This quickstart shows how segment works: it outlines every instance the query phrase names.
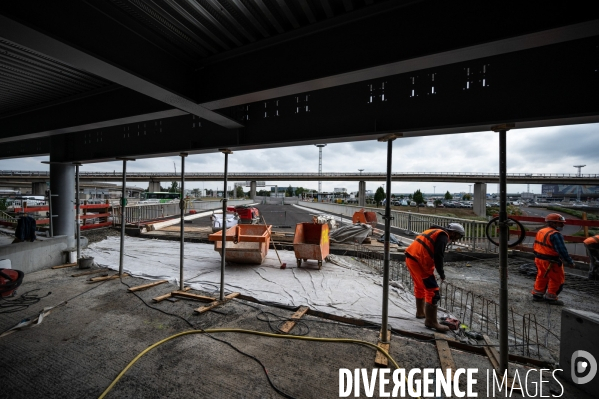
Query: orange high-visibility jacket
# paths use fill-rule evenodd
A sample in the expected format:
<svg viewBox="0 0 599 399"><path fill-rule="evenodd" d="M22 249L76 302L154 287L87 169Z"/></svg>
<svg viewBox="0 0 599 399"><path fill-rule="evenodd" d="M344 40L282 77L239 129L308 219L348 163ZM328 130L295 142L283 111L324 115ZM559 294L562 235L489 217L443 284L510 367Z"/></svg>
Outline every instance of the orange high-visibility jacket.
<svg viewBox="0 0 599 399"><path fill-rule="evenodd" d="M584 245L588 246L593 245L599 245L599 235L595 235L597 236L593 236L589 237L583 241Z"/></svg>
<svg viewBox="0 0 599 399"><path fill-rule="evenodd" d="M545 227L537 232L533 248L535 256L540 259L558 262L561 264L561 260L558 253L555 249L550 239L553 234L560 234L556 229L549 227Z"/></svg>
<svg viewBox="0 0 599 399"><path fill-rule="evenodd" d="M421 270L428 276L434 272L435 265L434 260L434 248L436 240L439 234L445 234L449 237L448 233L441 229L430 229L424 231L421 235L417 236L413 243L405 250L411 257L416 259L421 267Z"/></svg>

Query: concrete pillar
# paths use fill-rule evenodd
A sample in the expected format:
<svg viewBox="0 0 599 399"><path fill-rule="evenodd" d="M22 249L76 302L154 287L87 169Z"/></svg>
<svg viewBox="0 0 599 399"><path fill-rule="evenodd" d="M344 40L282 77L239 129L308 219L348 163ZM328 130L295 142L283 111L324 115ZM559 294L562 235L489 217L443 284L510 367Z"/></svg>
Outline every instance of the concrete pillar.
<svg viewBox="0 0 599 399"><path fill-rule="evenodd" d="M249 195L251 199L254 199L256 196L256 188L257 184L256 181L251 181L250 184L250 195Z"/></svg>
<svg viewBox="0 0 599 399"><path fill-rule="evenodd" d="M362 207L366 206L365 198L366 200L366 182L364 181L359 181L358 200L358 205Z"/></svg>
<svg viewBox="0 0 599 399"><path fill-rule="evenodd" d="M161 190L161 186L160 181L156 181L152 180L149 182L149 186L148 191L151 192L160 192Z"/></svg>
<svg viewBox="0 0 599 399"><path fill-rule="evenodd" d="M238 197L236 196L237 190L236 191L237 187L235 184L235 183L233 183L233 199L235 199Z"/></svg>
<svg viewBox="0 0 599 399"><path fill-rule="evenodd" d="M32 195L39 196L43 196L48 188L46 182L33 182L32 185Z"/></svg>
<svg viewBox="0 0 599 399"><path fill-rule="evenodd" d="M50 164L50 186L52 195L59 195L56 197L52 196L52 213L58 216L53 219L53 236L64 235L75 238L75 209L74 205L75 201L75 166L70 164L57 164Z"/></svg>
<svg viewBox="0 0 599 399"><path fill-rule="evenodd" d="M487 194L486 187L486 183L475 183L474 186L473 209L477 216L486 216L486 192Z"/></svg>

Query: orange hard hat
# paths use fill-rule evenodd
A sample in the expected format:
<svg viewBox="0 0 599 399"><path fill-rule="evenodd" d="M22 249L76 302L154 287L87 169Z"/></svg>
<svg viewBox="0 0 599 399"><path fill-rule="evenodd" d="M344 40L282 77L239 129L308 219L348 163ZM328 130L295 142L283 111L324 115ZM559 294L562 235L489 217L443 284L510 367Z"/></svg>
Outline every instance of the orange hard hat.
<svg viewBox="0 0 599 399"><path fill-rule="evenodd" d="M566 222L565 218L561 215L557 213L550 213L552 214L548 214L545 219L545 222L557 222L564 223Z"/></svg>

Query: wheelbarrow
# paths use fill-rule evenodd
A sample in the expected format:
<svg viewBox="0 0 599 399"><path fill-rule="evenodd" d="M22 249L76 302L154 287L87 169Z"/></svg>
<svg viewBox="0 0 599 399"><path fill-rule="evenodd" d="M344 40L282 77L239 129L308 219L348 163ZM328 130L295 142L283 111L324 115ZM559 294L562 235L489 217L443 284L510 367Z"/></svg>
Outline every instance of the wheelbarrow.
<svg viewBox="0 0 599 399"><path fill-rule="evenodd" d="M305 223L298 223L296 226L293 245L298 267L301 267L302 263L308 260L317 260L319 269L322 267L323 260L329 255L329 228L328 224Z"/></svg>
<svg viewBox="0 0 599 399"><path fill-rule="evenodd" d="M226 250L226 261L230 261L235 263L258 264L262 264L268 252L269 246L269 236L271 233L271 226L261 225L239 224L227 229L225 246ZM213 241L215 251L219 252L222 258L222 230L208 236L209 241Z"/></svg>

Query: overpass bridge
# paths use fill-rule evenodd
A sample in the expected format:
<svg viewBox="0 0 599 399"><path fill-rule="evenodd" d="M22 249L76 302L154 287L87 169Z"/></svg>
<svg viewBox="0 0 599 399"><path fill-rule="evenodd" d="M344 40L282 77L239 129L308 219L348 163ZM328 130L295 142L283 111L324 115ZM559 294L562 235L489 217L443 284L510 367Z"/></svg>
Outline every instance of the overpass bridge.
<svg viewBox="0 0 599 399"><path fill-rule="evenodd" d="M321 174L304 172L290 173L228 172L228 179L232 181L385 181L387 172L355 173L348 173L330 172ZM399 172L392 174L392 181L444 182L459 183L499 183L499 173L443 172ZM599 174L524 173L508 173L506 176L508 184L540 184L599 185ZM51 174L47 171L0 171L0 182L18 181L43 182L49 181ZM126 181L150 182L173 181L181 179L181 174L170 172L126 172ZM114 172L79 172L80 181L122 182L122 172ZM224 177L223 172L185 172L185 181L222 181Z"/></svg>

